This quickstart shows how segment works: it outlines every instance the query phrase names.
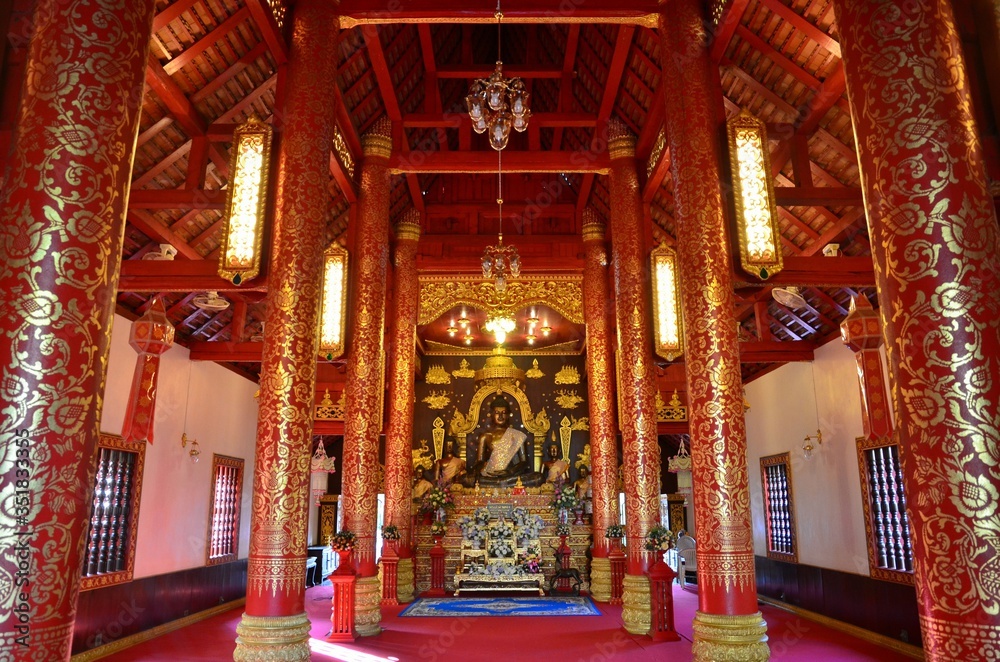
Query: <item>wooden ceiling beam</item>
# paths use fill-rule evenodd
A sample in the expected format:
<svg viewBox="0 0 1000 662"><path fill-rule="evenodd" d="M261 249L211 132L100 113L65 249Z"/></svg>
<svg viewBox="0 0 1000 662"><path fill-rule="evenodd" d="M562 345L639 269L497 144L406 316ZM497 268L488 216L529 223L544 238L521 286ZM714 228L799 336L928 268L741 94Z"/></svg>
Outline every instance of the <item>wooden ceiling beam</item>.
<svg viewBox="0 0 1000 662"><path fill-rule="evenodd" d="M814 91L820 88L821 82L817 78L806 71L796 63L777 50L769 43L747 28L740 24L735 30L737 35L787 73L791 75L802 84Z"/></svg>
<svg viewBox="0 0 1000 662"><path fill-rule="evenodd" d="M530 126L537 126L541 128L592 128L596 126L598 121L598 115L586 113L554 112L532 113L530 120ZM453 113L410 113L402 116L402 124L404 128L446 128L457 129L466 124L471 125L471 121L466 113L459 114Z"/></svg>
<svg viewBox="0 0 1000 662"><path fill-rule="evenodd" d="M456 65L443 65L437 69L437 76L442 79L473 79L488 78L495 71L495 66L474 64L460 64ZM563 71L561 67L534 65L508 65L504 64L503 73L506 78L519 77L525 79L558 79L562 77Z"/></svg>
<svg viewBox="0 0 1000 662"><path fill-rule="evenodd" d="M158 222L150 215L138 209L129 208L127 215L128 221L141 232L158 243L169 243L177 250L179 255L192 260L202 260L202 256L180 237ZM127 264L142 264L143 262L128 261ZM166 292L166 288L155 288L151 291L162 290Z"/></svg>
<svg viewBox="0 0 1000 662"><path fill-rule="evenodd" d="M732 0L728 5L716 28L710 49L710 58L716 63L721 62L736 30L741 24L742 18L750 0Z"/></svg>
<svg viewBox="0 0 1000 662"><path fill-rule="evenodd" d="M797 126L796 133L800 135L811 135L818 127L821 120L843 96L846 90L846 80L842 60L836 64L836 67L822 84L812 99L800 115L800 119L796 122Z"/></svg>
<svg viewBox="0 0 1000 662"><path fill-rule="evenodd" d="M863 204L862 191L858 188L849 187L813 186L774 186L775 204L779 206L850 206Z"/></svg>
<svg viewBox="0 0 1000 662"><path fill-rule="evenodd" d="M764 5L772 12L791 24L795 28L829 52L838 58L842 57L839 43L829 35L780 0L761 0Z"/></svg>
<svg viewBox="0 0 1000 662"><path fill-rule="evenodd" d="M182 158L190 153L193 144L193 140L189 140L183 144L172 152L161 159L145 172L132 181L131 185L134 189L138 189L147 185L156 177L163 173L166 169L170 168Z"/></svg>
<svg viewBox="0 0 1000 662"><path fill-rule="evenodd" d="M610 166L609 154L593 151L569 150L537 152L503 150L503 168L505 173L606 173ZM497 159L494 151L466 151L421 153L421 159L415 159L395 152L390 160L390 168L397 173L496 173Z"/></svg>
<svg viewBox="0 0 1000 662"><path fill-rule="evenodd" d="M269 45L265 42L260 42L238 60L196 92L191 97L192 102L197 104L213 95L219 89L267 52Z"/></svg>
<svg viewBox="0 0 1000 662"><path fill-rule="evenodd" d="M573 68L578 50L581 27L580 23L570 24L568 29L559 88L559 95L557 111L561 113L569 112L573 105L572 81L573 77ZM564 127L560 126L554 130L552 148L558 150L562 148L562 142Z"/></svg>
<svg viewBox="0 0 1000 662"><path fill-rule="evenodd" d="M250 14L249 9L244 6L207 33L190 46L174 57L162 66L168 75L172 75L189 64L248 18Z"/></svg>
<svg viewBox="0 0 1000 662"><path fill-rule="evenodd" d="M626 4L615 0L589 0L583 3L566 3L558 8L531 0L506 0L503 7L503 23L610 23L656 27L662 6L659 0L640 0ZM401 23L475 23L496 24L495 8L487 4L473 4L463 0L410 0L397 9L387 11L384 0L342 0L337 7L342 28L351 28L358 25Z"/></svg>
<svg viewBox="0 0 1000 662"><path fill-rule="evenodd" d="M597 144L597 131L602 130L611 116L628 60L628 56L635 33L636 27L632 25L620 25L611 61L608 67L608 74L605 82L603 94L599 108L597 128L591 142L591 149ZM588 204L592 190L595 176L595 172L587 172L583 178L577 202L577 213L581 214Z"/></svg>
<svg viewBox="0 0 1000 662"><path fill-rule="evenodd" d="M222 123L227 123L240 114L277 84L278 73L274 73L266 80L230 108L221 116L216 121Z"/></svg>
<svg viewBox="0 0 1000 662"><path fill-rule="evenodd" d="M376 78L387 116L394 124L400 127L401 138L398 142L397 149L404 159L409 161L410 146L402 122L403 117L383 48L381 42L377 27L373 25L365 25L361 30L368 52L370 62ZM407 186L414 207L420 211L424 209L423 193L416 175L414 171L400 171L406 173Z"/></svg>
<svg viewBox="0 0 1000 662"><path fill-rule="evenodd" d="M217 274L218 263L200 258L195 260L156 261L124 260L121 265L121 271L118 292L197 292L209 290L224 292L255 291L266 289L266 278L259 276L237 287Z"/></svg>
<svg viewBox="0 0 1000 662"><path fill-rule="evenodd" d="M276 21L272 10L267 0L246 0L246 5L249 9L253 19L269 47L277 65L282 66L288 59L288 47L285 39Z"/></svg>
<svg viewBox="0 0 1000 662"><path fill-rule="evenodd" d="M178 0L167 7L162 11L155 15L153 22L152 29L154 34L164 28L171 22L177 19L186 11L187 11L200 0Z"/></svg>
<svg viewBox="0 0 1000 662"><path fill-rule="evenodd" d="M871 287L875 285L874 267L870 257L853 257L843 256L835 257L796 255L784 257L784 268L766 281L749 281L750 276L737 272L734 276L734 286L738 289L758 287L767 288L774 286L823 287Z"/></svg>
<svg viewBox="0 0 1000 662"><path fill-rule="evenodd" d="M211 209L220 210L224 209L226 198L226 190L186 189L158 189L154 190L145 189L141 190L132 190L129 199L129 209Z"/></svg>
<svg viewBox="0 0 1000 662"><path fill-rule="evenodd" d="M148 57L145 78L148 86L155 93L188 136L192 138L206 134L207 126L206 122L183 92L167 73L154 55L150 53Z"/></svg>
<svg viewBox="0 0 1000 662"><path fill-rule="evenodd" d="M174 119L171 115L166 115L155 122L138 136L136 148L137 150L157 135L168 126L174 123Z"/></svg>

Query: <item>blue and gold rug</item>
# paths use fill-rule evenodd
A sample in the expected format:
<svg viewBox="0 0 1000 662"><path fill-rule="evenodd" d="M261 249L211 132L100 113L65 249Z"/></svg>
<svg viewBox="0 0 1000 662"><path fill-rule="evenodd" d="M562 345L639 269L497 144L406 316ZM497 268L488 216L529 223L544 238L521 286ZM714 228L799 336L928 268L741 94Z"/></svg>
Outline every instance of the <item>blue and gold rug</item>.
<svg viewBox="0 0 1000 662"><path fill-rule="evenodd" d="M554 596L550 597L480 598L420 598L404 610L399 616L443 616L447 617L470 616L596 616L601 614L589 597Z"/></svg>

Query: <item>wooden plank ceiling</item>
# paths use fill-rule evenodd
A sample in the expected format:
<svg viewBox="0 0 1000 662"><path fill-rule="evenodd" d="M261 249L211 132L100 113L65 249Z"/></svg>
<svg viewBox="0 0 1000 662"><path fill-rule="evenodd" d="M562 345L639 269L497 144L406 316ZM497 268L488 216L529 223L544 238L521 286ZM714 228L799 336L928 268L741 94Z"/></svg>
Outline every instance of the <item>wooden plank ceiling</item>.
<svg viewBox="0 0 1000 662"><path fill-rule="evenodd" d="M253 375L257 370L253 346L229 346L261 336L264 314L263 289L238 290L215 276L233 127L253 114L268 120L274 112L289 28L273 19L268 0L159 0L148 66L124 250L119 310L131 316L143 314L156 294L162 297L181 341ZM759 349L751 355L764 361L744 363L744 378L754 377L783 360L798 360L836 333L855 293L874 297L869 245L859 189L859 175L834 14L830 0L733 0L725 4L710 50L718 65L727 114L746 108L769 124L774 181L781 195L780 230L788 271L782 282L803 285L807 307L792 311L771 299L771 285L737 289L741 336ZM568 157L587 153L599 167L607 157L594 151L595 138L612 117L621 120L637 134L650 241L672 243L675 230L669 150L663 148L659 38L645 17L646 2L623 14L628 23L505 22L501 44L505 74L523 76L531 92L533 117L528 132L513 135L503 157L512 167L541 164L545 172L505 174L505 232L522 250L526 271L581 269L580 212L589 205L606 218L611 207L607 177L599 172L573 172ZM393 178L391 212L394 219L414 206L425 214L419 261L424 270L476 270L478 254L497 232L495 154L472 130L462 102L473 78L489 75L497 52L497 33L487 14L464 12L465 22L357 24L336 34L338 125L349 151L360 160L360 137L384 114L392 121L398 160L413 170ZM356 198L355 178L332 157L327 240L345 240L350 205ZM32 3L18 0L8 16L4 69L6 92L18 90L26 43L21 35ZM195 295L217 288L235 304L221 313L193 306ZM165 242L179 251L174 263L141 260ZM14 105L6 101L0 125L0 148L8 144ZM421 20L454 4L417 2L412 17ZM533 21L531 2L507 10L511 20ZM344 0L341 7L353 17L365 16L366 2ZM839 243L843 258L822 258L821 251L828 243Z"/></svg>

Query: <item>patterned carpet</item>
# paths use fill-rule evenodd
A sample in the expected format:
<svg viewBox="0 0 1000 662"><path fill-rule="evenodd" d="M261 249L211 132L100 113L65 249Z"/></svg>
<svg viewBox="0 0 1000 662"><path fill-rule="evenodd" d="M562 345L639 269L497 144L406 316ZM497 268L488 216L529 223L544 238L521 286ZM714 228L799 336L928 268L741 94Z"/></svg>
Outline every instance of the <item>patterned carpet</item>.
<svg viewBox="0 0 1000 662"><path fill-rule="evenodd" d="M399 616L441 617L470 616L598 616L600 613L589 597L518 597L514 598L423 598L419 599L403 611Z"/></svg>

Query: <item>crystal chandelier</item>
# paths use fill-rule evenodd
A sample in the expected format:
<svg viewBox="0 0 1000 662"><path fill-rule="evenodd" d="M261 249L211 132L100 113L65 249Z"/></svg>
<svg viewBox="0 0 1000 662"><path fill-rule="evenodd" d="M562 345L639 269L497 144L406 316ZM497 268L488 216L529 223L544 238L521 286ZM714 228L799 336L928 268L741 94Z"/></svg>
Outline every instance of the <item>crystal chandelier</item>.
<svg viewBox="0 0 1000 662"><path fill-rule="evenodd" d="M498 241L496 245L487 246L482 257L482 270L484 279L493 279L498 292L505 292L508 278L515 278L519 277L521 265L519 255L515 246L503 244L502 225L503 216L502 209L503 200L502 193L502 152L498 152L498 195L497 199L499 220Z"/></svg>
<svg viewBox="0 0 1000 662"><path fill-rule="evenodd" d="M497 20L498 34L498 53L495 72L487 79L477 79L471 87L466 102L473 128L477 133L481 134L488 131L491 147L498 151L505 148L512 128L519 132L526 131L530 117L529 100L530 94L526 90L523 80L519 78L504 79L502 72L501 47L500 35L502 16L499 0L495 15Z"/></svg>

